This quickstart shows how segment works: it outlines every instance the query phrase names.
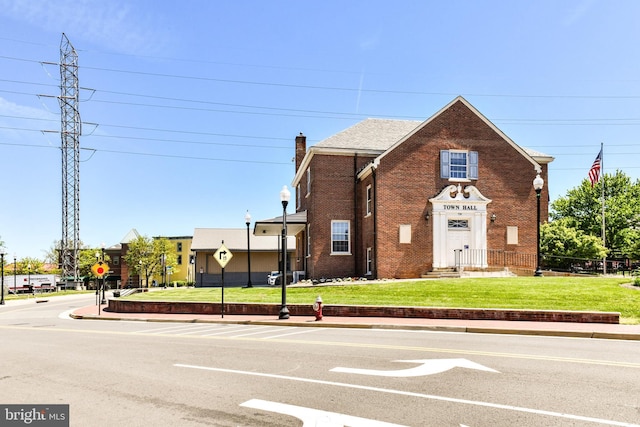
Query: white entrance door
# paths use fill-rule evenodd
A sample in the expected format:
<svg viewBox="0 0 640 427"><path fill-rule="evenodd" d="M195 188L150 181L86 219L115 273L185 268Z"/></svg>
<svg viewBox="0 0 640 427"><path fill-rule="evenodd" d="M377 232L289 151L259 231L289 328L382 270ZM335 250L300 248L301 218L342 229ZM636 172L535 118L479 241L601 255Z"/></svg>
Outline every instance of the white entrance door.
<svg viewBox="0 0 640 427"><path fill-rule="evenodd" d="M456 267L456 261L461 261L456 259L456 250L462 250L457 252L463 256L470 248L470 241L471 231L469 228L469 220L454 219L456 220L448 220L447 241L447 267Z"/></svg>

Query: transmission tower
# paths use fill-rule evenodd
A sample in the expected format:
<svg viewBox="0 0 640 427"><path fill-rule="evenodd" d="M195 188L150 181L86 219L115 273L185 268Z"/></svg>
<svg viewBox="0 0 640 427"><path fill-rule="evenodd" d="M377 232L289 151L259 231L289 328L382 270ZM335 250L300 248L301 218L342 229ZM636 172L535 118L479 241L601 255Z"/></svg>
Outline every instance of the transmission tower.
<svg viewBox="0 0 640 427"><path fill-rule="evenodd" d="M61 259L62 278L69 284L72 280L74 286L78 286L80 280L79 276L78 253L80 239L79 234L79 188L79 165L81 124L79 108L78 56L74 48L65 34L63 32L60 48L60 56L61 94L59 98L59 102L61 109L62 190L62 222Z"/></svg>

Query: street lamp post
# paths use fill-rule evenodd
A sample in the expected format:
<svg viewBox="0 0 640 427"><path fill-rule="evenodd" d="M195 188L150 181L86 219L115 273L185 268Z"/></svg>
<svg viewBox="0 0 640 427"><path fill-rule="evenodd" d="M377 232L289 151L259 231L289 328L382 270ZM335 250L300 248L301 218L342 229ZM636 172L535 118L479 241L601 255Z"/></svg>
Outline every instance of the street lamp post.
<svg viewBox="0 0 640 427"><path fill-rule="evenodd" d="M199 269L200 277L200 287L203 287L204 284L203 279L204 269L202 267Z"/></svg>
<svg viewBox="0 0 640 427"><path fill-rule="evenodd" d="M14 295L16 295L16 289L17 265L17 257L15 253L14 254Z"/></svg>
<svg viewBox="0 0 640 427"><path fill-rule="evenodd" d="M537 266L533 276L538 277L544 276L541 269L540 242L540 204L541 192L544 185L544 181L538 173L536 177L533 181L533 185L536 193L537 201L537 235L536 233L537 241L537 253L536 260Z"/></svg>
<svg viewBox="0 0 640 427"><path fill-rule="evenodd" d="M281 277L282 291L282 305L279 314L279 319L289 319L290 315L286 303L286 294L287 278L286 274L287 270L287 233L286 214L286 210L290 197L290 192L285 184L280 193L280 197L283 209L282 247L282 273Z"/></svg>
<svg viewBox="0 0 640 427"><path fill-rule="evenodd" d="M30 277L31 273L31 267L32 267L30 263L29 262L27 266L28 272L28 281L27 285L30 290L31 287Z"/></svg>
<svg viewBox="0 0 640 427"><path fill-rule="evenodd" d="M0 286L1 290L0 305L4 305L5 304L4 297L4 257L5 253L4 252L0 252Z"/></svg>
<svg viewBox="0 0 640 427"><path fill-rule="evenodd" d="M166 256L164 253L161 257L162 273L163 279L162 277L163 283L163 287L167 288L166 287Z"/></svg>
<svg viewBox="0 0 640 427"><path fill-rule="evenodd" d="M139 260L139 288L142 288L143 286L143 261L141 260Z"/></svg>
<svg viewBox="0 0 640 427"><path fill-rule="evenodd" d="M251 262L250 239L250 232L249 228L251 220L251 216L248 210L247 211L245 215L245 221L247 229L247 263L248 277L248 281L246 286L247 288L251 288L252 287L251 276Z"/></svg>

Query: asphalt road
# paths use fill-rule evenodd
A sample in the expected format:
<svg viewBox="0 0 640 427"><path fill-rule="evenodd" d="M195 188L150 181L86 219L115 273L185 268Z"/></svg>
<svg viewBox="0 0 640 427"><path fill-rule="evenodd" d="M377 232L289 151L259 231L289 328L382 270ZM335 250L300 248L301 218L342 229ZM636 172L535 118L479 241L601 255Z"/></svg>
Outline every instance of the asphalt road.
<svg viewBox="0 0 640 427"><path fill-rule="evenodd" d="M391 426L559 426L640 425L640 341L630 341L418 331L320 328L308 327L78 320L68 318L68 311L93 303L94 296L51 298L48 302L0 305L0 404L69 404L71 426Z"/></svg>

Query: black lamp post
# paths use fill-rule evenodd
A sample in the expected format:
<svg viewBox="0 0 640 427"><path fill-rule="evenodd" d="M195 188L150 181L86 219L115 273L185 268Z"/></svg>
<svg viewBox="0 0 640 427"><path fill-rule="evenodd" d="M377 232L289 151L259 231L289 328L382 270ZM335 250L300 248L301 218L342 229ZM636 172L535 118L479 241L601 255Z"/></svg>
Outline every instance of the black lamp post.
<svg viewBox="0 0 640 427"><path fill-rule="evenodd" d="M141 260L139 260L139 288L142 288L143 286L143 261Z"/></svg>
<svg viewBox="0 0 640 427"><path fill-rule="evenodd" d="M27 266L28 272L28 281L27 285L30 290L31 287L30 277L31 273L31 265L29 262Z"/></svg>
<svg viewBox="0 0 640 427"><path fill-rule="evenodd" d="M200 276L200 287L204 287L203 277L204 271L205 270L201 267L199 270Z"/></svg>
<svg viewBox="0 0 640 427"><path fill-rule="evenodd" d="M290 316L289 311L286 305L286 292L287 278L286 274L287 270L287 241L286 208L290 198L290 192L285 184L280 193L280 198L282 203L283 211L282 245L282 273L281 277L282 291L282 305L279 314L279 319L289 319Z"/></svg>
<svg viewBox="0 0 640 427"><path fill-rule="evenodd" d="M537 201L537 256L536 258L537 266L533 276L538 277L544 276L541 269L540 244L540 202L541 192L544 185L544 181L538 173L536 177L533 181L533 185L536 193Z"/></svg>
<svg viewBox="0 0 640 427"><path fill-rule="evenodd" d="M251 276L251 263L250 240L250 232L249 228L251 220L251 216L248 210L247 211L245 215L245 221L247 229L247 249L248 247L247 257L248 281L246 286L247 288L251 288L252 287Z"/></svg>
<svg viewBox="0 0 640 427"><path fill-rule="evenodd" d="M5 304L4 297L4 257L5 253L4 252L0 252L0 286L1 290L0 305L4 305Z"/></svg>
<svg viewBox="0 0 640 427"><path fill-rule="evenodd" d="M165 254L162 254L161 258L162 274L163 287L166 287L166 258Z"/></svg>
<svg viewBox="0 0 640 427"><path fill-rule="evenodd" d="M16 295L16 286L17 262L17 258L15 252L14 255L14 295Z"/></svg>

